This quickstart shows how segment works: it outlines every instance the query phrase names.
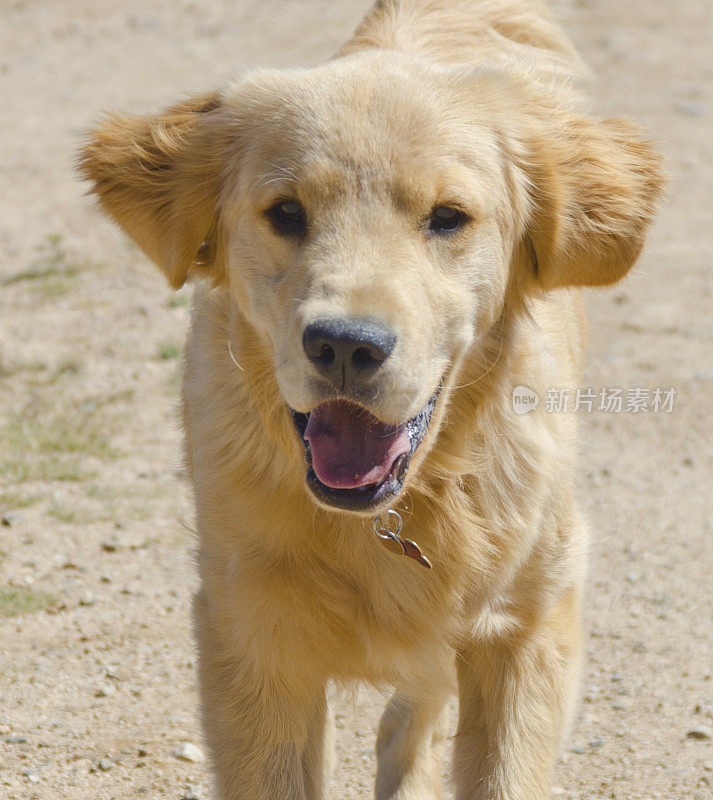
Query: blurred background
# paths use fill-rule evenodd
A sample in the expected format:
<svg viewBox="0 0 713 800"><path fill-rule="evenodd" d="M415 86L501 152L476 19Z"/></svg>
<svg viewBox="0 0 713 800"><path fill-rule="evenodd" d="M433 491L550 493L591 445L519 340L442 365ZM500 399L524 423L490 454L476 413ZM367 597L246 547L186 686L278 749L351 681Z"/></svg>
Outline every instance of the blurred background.
<svg viewBox="0 0 713 800"><path fill-rule="evenodd" d="M190 498L181 463L177 401L191 287L170 294L157 270L101 216L72 171L80 135L103 110L145 112L221 84L233 71L259 65L310 65L326 58L346 39L368 7L366 0L154 0L3 0L0 4L0 612L0 798L209 798L198 720L189 606L194 585ZM622 286L589 295L591 341L587 387L675 391L672 410L582 413L580 495L593 530L587 610L587 656L579 713L558 765L555 796L569 799L700 800L713 796L713 502L713 328L711 267L713 248L713 7L710 0L560 0L553 7L595 74L589 89L596 114L627 116L641 123L667 155L668 196L640 263ZM342 800L372 796L375 727L381 698L364 691L337 699L338 762L330 796Z"/></svg>

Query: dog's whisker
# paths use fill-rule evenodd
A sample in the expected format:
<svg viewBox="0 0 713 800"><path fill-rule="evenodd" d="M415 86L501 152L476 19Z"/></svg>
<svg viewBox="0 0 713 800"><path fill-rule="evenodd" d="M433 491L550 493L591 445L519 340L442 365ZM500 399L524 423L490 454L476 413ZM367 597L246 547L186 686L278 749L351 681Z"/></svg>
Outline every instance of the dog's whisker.
<svg viewBox="0 0 713 800"><path fill-rule="evenodd" d="M260 177L254 183L252 188L256 191L276 183L297 183L298 177L294 170L285 165L273 165L271 171Z"/></svg>
<svg viewBox="0 0 713 800"><path fill-rule="evenodd" d="M245 372L245 369L239 364L234 355L232 350L232 346L230 338L228 338L227 343L229 356L233 363L241 372Z"/></svg>
<svg viewBox="0 0 713 800"><path fill-rule="evenodd" d="M499 350L495 359L490 363L485 371L476 378L469 382L464 384L460 384L453 387L454 390L463 389L468 388L478 383L488 376L498 364L504 352L504 339L501 335L499 338ZM484 354L481 358L485 359Z"/></svg>

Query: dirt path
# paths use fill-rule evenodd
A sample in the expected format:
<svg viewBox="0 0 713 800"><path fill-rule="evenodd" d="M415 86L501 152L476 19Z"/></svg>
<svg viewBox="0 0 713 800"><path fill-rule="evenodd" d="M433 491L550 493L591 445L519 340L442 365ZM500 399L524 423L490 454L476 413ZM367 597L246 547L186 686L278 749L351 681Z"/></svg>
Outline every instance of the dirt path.
<svg viewBox="0 0 713 800"><path fill-rule="evenodd" d="M176 401L189 292L171 295L153 269L91 206L71 172L78 136L100 109L151 110L184 93L216 85L234 66L311 64L329 55L357 23L367 1L145 0L6 0L0 15L0 514L0 799L208 798L205 765L172 756L182 742L200 744L188 607L194 584L191 560L190 505L180 466ZM700 800L713 796L713 740L686 735L713 726L713 527L711 522L713 369L711 197L713 193L713 35L710 3L703 0L566 1L557 3L568 30L599 77L593 88L597 111L638 118L669 155L670 194L636 274L617 290L592 296L589 386L676 390L672 413L583 413L581 495L593 529L588 616L588 656L578 720L558 766L556 795L567 799ZM338 704L338 762L331 796L342 800L371 796L378 702L366 693Z"/></svg>

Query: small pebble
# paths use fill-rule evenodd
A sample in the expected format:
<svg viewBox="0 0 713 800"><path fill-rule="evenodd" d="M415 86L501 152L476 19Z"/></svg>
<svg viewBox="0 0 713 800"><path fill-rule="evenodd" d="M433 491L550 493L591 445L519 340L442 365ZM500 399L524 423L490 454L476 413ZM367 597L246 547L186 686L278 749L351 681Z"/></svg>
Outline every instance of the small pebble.
<svg viewBox="0 0 713 800"><path fill-rule="evenodd" d="M602 46L617 56L630 56L632 50L631 39L627 32L622 30L612 30L600 39Z"/></svg>
<svg viewBox="0 0 713 800"><path fill-rule="evenodd" d="M570 752L577 754L585 754L587 751L586 747L585 747L581 745L577 745L570 748Z"/></svg>
<svg viewBox="0 0 713 800"><path fill-rule="evenodd" d="M709 109L707 105L703 103L691 102L677 103L676 110L683 115L694 117L704 117L708 115Z"/></svg>
<svg viewBox="0 0 713 800"><path fill-rule="evenodd" d="M182 743L179 747L174 750L172 754L176 758L190 762L195 763L203 761L204 755L201 749L193 743Z"/></svg>
<svg viewBox="0 0 713 800"><path fill-rule="evenodd" d="M37 772L33 770L23 770L22 775L26 777L29 782L33 784L40 782L41 778Z"/></svg>
<svg viewBox="0 0 713 800"><path fill-rule="evenodd" d="M182 800L200 800L197 788L191 784L188 784L185 789L182 796Z"/></svg>
<svg viewBox="0 0 713 800"><path fill-rule="evenodd" d="M713 739L713 728L706 726L701 726L687 731L686 736L689 738L699 740L708 740Z"/></svg>
<svg viewBox="0 0 713 800"><path fill-rule="evenodd" d="M5 738L5 743L10 744L21 744L27 742L27 737L22 735L12 735Z"/></svg>
<svg viewBox="0 0 713 800"><path fill-rule="evenodd" d="M114 765L113 761L108 758L102 758L98 764L98 768L102 771L108 771L112 769Z"/></svg>

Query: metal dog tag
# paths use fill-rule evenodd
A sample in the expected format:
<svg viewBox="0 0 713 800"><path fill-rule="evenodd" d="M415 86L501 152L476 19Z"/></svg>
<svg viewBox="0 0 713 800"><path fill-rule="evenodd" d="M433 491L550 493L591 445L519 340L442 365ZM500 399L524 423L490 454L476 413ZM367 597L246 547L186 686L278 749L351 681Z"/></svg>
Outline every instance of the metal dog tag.
<svg viewBox="0 0 713 800"><path fill-rule="evenodd" d="M372 527L374 532L384 546L393 553L399 555L406 555L427 568L432 569L431 563L414 541L399 536L403 526L402 517L395 511L390 509L386 512L388 518L385 525L380 516L375 517L372 522ZM391 530L387 524L393 520L396 524L396 531Z"/></svg>
<svg viewBox="0 0 713 800"><path fill-rule="evenodd" d="M405 549L400 540L399 537L394 534L389 532L389 533L379 535L380 542L391 552L397 555L405 555Z"/></svg>
<svg viewBox="0 0 713 800"><path fill-rule="evenodd" d="M432 569L432 565L430 561L422 552L419 546L412 540L401 538L401 544L404 551L404 555L415 560L428 569Z"/></svg>

